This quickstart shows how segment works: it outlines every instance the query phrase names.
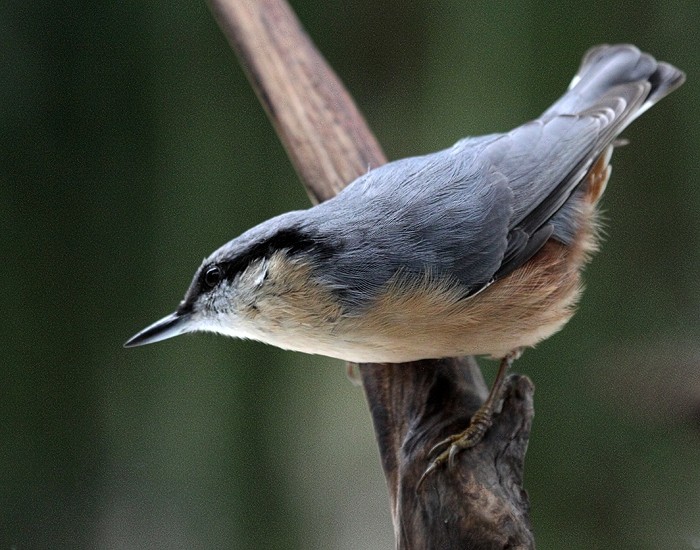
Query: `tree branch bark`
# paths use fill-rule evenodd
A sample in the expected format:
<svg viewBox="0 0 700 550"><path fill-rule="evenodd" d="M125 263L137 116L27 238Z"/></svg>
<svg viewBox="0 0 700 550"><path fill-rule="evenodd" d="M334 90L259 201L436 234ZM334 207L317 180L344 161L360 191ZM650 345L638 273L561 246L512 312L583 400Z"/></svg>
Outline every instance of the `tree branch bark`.
<svg viewBox="0 0 700 550"><path fill-rule="evenodd" d="M397 549L460 548L535 548L528 517L529 503L522 485L523 466L533 414L533 386L527 378L514 375L509 379L502 410L479 446L459 454L457 467L434 472L417 492L416 484L428 464L428 450L443 438L464 428L486 395L486 387L480 371L473 358L422 361L405 364L359 365L359 369L373 421L389 492ZM329 199L359 175L386 162L384 154L345 88L315 47L284 0L209 0L213 13L232 46L313 202Z"/></svg>

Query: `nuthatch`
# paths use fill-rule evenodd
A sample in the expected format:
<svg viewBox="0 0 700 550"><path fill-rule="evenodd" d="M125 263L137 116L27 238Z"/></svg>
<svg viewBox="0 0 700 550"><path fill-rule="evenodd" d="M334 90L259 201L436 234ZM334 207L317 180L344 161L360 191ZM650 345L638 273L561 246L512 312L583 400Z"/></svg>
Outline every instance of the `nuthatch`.
<svg viewBox="0 0 700 550"><path fill-rule="evenodd" d="M567 92L538 118L507 133L462 139L444 151L388 163L355 180L334 198L306 210L286 213L260 224L215 251L202 263L177 311L136 334L124 346L138 346L194 331L208 331L265 342L282 348L333 357L356 363L391 363L468 355L488 355L502 359L494 387L467 430L438 444L432 453L441 451L426 473L455 456L459 449L475 445L487 429L509 365L523 350L554 334L571 318L581 292L580 271L598 244L597 204L610 175L610 157L618 135L637 117L684 82L685 74L630 45L602 45L588 51Z"/></svg>

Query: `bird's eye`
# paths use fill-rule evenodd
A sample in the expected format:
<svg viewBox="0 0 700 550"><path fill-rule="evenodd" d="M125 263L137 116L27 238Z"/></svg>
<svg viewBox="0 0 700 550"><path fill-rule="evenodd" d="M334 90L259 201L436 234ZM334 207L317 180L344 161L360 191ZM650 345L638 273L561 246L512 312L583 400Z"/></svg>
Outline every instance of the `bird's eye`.
<svg viewBox="0 0 700 550"><path fill-rule="evenodd" d="M203 281L206 286L210 289L214 288L220 281L222 277L222 271L220 267L216 266L212 266L207 269L204 274Z"/></svg>

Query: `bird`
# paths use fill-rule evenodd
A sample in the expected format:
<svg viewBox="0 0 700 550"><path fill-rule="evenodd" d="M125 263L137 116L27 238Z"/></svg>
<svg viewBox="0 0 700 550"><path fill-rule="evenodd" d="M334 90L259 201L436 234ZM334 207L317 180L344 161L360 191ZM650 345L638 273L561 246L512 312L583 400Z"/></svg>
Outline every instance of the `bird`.
<svg viewBox="0 0 700 550"><path fill-rule="evenodd" d="M457 453L478 443L490 426L510 366L523 352L560 330L574 314L582 292L581 271L600 244L599 202L611 173L610 158L624 128L685 81L685 73L630 44L600 45L588 50L566 92L538 117L508 132L465 138L439 152L397 160L369 170L331 199L304 210L288 212L261 223L217 249L202 262L176 311L142 330L125 343L125 347L141 346L190 332L203 331L259 341L285 349L332 357L355 363L395 363L470 355L489 356L501 361L490 393L465 430L438 443L428 454L433 458L421 479L445 463L453 464Z"/></svg>

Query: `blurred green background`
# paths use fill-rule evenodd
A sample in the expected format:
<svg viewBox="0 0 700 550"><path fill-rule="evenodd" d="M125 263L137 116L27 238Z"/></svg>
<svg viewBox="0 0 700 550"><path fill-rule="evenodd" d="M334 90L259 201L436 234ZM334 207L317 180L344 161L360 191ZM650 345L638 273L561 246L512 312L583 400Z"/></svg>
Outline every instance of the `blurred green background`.
<svg viewBox="0 0 700 550"><path fill-rule="evenodd" d="M203 256L251 226L275 214L307 205L307 198L222 34L203 1L37 1L0 4L0 225L2 229L0 415L0 548L283 548L384 549L394 547L387 495L362 390L349 382L341 362L284 352L255 343L199 334L129 351L120 347L127 337L175 308ZM700 548L700 134L700 3L695 1L507 2L326 0L292 1L305 27L350 89L391 159L438 150L466 135L506 130L537 115L565 89L587 47L602 42L630 41L687 71L689 82L625 132L632 144L616 152L612 180L605 198L607 242L586 273L587 291L578 314L565 330L525 355L515 366L536 383L536 417L525 471L539 549Z"/></svg>

